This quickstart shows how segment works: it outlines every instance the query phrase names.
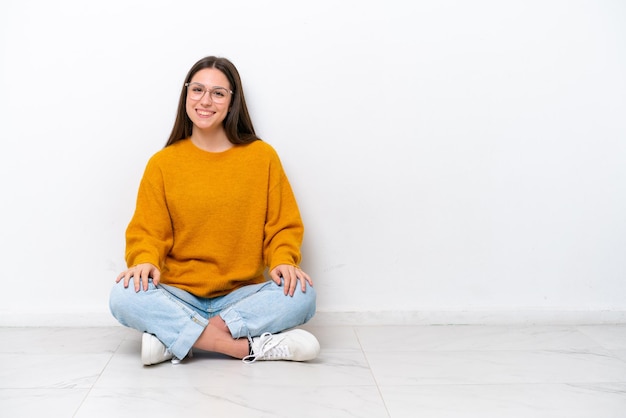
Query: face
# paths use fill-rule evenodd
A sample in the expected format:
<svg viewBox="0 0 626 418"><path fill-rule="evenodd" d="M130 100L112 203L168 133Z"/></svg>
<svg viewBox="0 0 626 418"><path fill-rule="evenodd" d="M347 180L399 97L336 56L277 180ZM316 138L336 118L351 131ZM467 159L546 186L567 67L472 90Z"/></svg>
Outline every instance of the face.
<svg viewBox="0 0 626 418"><path fill-rule="evenodd" d="M227 94L226 100L222 103L215 103L208 90L200 99L194 100L189 93L187 94L186 105L187 114L194 126L194 130L197 129L208 131L222 129L222 122L226 118L232 99L232 95ZM232 89L227 77L219 70L214 68L208 68L198 71L192 78L189 83L199 83L203 85L208 89L214 89L218 87L222 87L228 90Z"/></svg>

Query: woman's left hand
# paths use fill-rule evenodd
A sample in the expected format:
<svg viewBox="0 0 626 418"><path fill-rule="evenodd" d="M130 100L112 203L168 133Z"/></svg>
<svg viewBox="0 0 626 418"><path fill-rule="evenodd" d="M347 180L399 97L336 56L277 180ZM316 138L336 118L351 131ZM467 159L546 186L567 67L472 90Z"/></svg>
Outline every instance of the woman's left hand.
<svg viewBox="0 0 626 418"><path fill-rule="evenodd" d="M313 286L313 282L309 275L297 267L286 264L280 264L270 271L270 277L277 285L281 286L281 277L284 282L284 294L292 296L294 295L298 280L300 280L302 292L306 292L306 283L308 282L310 286Z"/></svg>

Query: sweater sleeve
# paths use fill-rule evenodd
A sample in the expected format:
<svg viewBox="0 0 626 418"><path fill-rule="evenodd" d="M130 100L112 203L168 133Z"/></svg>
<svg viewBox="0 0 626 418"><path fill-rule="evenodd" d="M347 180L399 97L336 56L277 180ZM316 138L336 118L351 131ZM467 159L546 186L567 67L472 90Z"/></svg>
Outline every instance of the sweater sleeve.
<svg viewBox="0 0 626 418"><path fill-rule="evenodd" d="M129 267L143 263L150 263L162 270L165 257L173 243L173 230L165 196L164 184L161 171L153 158L148 163L139 187L135 211L126 231L126 262Z"/></svg>
<svg viewBox="0 0 626 418"><path fill-rule="evenodd" d="M270 168L270 180L268 192L268 204L263 247L265 264L271 269L281 264L287 264L296 266L300 263L301 257L300 247L302 242L304 229L297 203L289 182L278 159L276 159Z"/></svg>

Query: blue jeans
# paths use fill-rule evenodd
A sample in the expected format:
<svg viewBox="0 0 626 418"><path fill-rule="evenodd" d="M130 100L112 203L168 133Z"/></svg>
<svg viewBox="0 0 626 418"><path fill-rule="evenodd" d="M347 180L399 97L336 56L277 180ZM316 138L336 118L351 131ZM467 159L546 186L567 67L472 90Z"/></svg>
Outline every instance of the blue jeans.
<svg viewBox="0 0 626 418"><path fill-rule="evenodd" d="M201 298L175 287L161 284L155 286L150 278L148 291L135 292L132 282L128 288L124 288L122 280L113 287L110 297L110 308L113 315L122 325L155 335L170 351L176 358L183 359L197 340L212 317L219 315L227 325L233 338L252 337L258 336L265 332L276 333L303 324L311 319L315 313L316 295L315 290L307 284L306 292L302 292L299 282L293 297L284 295L284 288L271 281L243 287L223 296L212 298Z"/></svg>

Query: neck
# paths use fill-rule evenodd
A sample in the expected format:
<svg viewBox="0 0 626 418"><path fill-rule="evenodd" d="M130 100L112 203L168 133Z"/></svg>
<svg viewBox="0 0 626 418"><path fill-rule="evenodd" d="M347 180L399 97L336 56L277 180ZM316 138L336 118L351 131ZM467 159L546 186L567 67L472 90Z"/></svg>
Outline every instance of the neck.
<svg viewBox="0 0 626 418"><path fill-rule="evenodd" d="M222 129L215 131L204 131L194 127L191 137L191 141L200 149L211 152L220 152L225 151L233 147L233 145L228 139L224 130Z"/></svg>

